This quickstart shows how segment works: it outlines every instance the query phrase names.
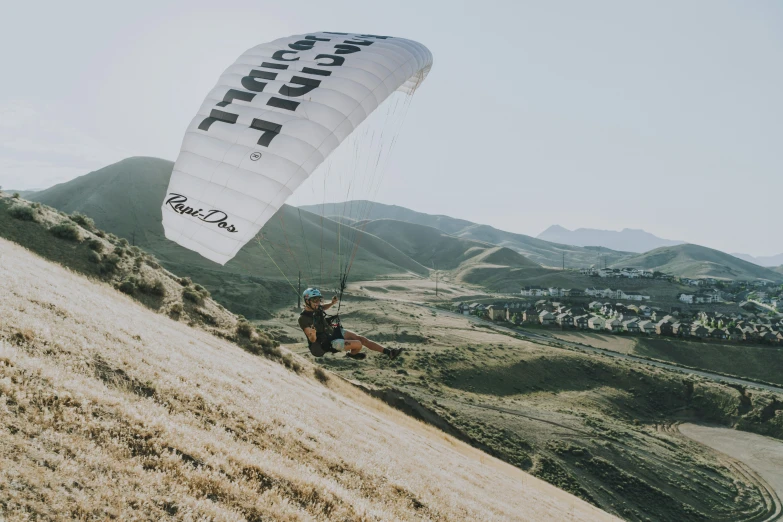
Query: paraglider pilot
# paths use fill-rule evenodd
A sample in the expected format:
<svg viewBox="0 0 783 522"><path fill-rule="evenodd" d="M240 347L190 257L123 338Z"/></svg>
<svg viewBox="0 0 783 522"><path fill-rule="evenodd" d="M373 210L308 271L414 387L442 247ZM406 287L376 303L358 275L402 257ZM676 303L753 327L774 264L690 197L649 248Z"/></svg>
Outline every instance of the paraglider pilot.
<svg viewBox="0 0 783 522"><path fill-rule="evenodd" d="M346 351L346 357L361 360L366 359L366 354L361 352L363 346L370 350L383 353L393 360L401 354L402 348L387 348L353 332L344 329L340 323L339 317L326 315L326 311L339 301L335 295L329 303L322 304L322 297L320 291L316 288L308 288L303 293L305 307L300 315L298 322L307 337L311 353L318 358L330 352L334 353Z"/></svg>

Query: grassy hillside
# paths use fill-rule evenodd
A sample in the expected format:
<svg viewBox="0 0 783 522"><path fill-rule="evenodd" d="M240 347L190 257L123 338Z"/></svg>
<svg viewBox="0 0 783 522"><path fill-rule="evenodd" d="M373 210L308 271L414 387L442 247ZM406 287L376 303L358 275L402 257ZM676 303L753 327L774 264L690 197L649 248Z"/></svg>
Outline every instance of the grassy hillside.
<svg viewBox="0 0 783 522"><path fill-rule="evenodd" d="M366 220L390 219L432 227L451 235L474 241L507 247L524 255L536 263L542 265L556 267L562 267L564 253L566 267L579 268L606 263L611 263L634 254L627 252L619 252L601 247L580 247L553 243L525 235L502 231L486 225L480 225L467 221L446 216L425 214L397 206L361 201L352 201L344 203L304 206L302 208L317 214L328 215L334 214L352 216L358 212L361 220L367 213Z"/></svg>
<svg viewBox="0 0 783 522"><path fill-rule="evenodd" d="M448 270L456 268L467 260L472 259L492 251L494 260L484 262L517 267L538 267L538 265L512 250L504 249L502 254L495 245L455 237L429 226L388 219L380 219L371 221L364 225L364 230L381 238L424 266L434 267L440 270Z"/></svg>
<svg viewBox="0 0 783 522"><path fill-rule="evenodd" d="M0 239L0 295L0 434L0 518L7 520L393 520L516 520L589 521L614 519L592 506L383 405L336 378L301 361L290 369L242 350L233 343L151 311L108 286L41 259L13 243Z"/></svg>
<svg viewBox="0 0 783 522"><path fill-rule="evenodd" d="M576 268L594 266L600 266L605 261L609 263L615 262L630 256L631 253L614 251L603 247L582 247L553 243L525 235L502 231L490 226L477 224L462 230L457 235L463 238L487 242L510 248L519 252L539 264L552 267L561 268L564 262L566 268Z"/></svg>
<svg viewBox="0 0 783 522"><path fill-rule="evenodd" d="M301 271L304 286L311 285L333 288L337 286L341 269L350 260L353 247L358 243L351 270L351 277L358 280L388 277L421 277L428 273L427 269L378 238L338 223L286 205L262 228L263 248L255 242L248 243L235 258L222 267L166 239L161 224L161 206L173 166L171 162L155 158L130 158L36 194L33 199L68 213L81 212L93 218L99 227L124 238L152 253L168 268L180 274L191 277L212 291L218 301L234 311L249 317L265 317L277 306L295 304L297 297L286 278L294 284Z"/></svg>
<svg viewBox="0 0 783 522"><path fill-rule="evenodd" d="M417 212L397 205L389 205L363 200L354 200L340 203L329 203L322 205L308 205L300 207L315 214L328 216L333 215L350 217L357 220L374 220L387 219L412 223L435 228L449 234L454 234L472 225L472 222L443 215L434 215Z"/></svg>
<svg viewBox="0 0 783 522"><path fill-rule="evenodd" d="M652 269L678 276L694 278L707 277L736 280L745 280L766 279L777 281L783 279L779 274L771 270L737 258L719 251L698 245L688 244L669 247L662 247L643 254L626 259L614 264L615 267L633 267L647 269Z"/></svg>
<svg viewBox="0 0 783 522"><path fill-rule="evenodd" d="M772 269L772 270L781 274L783 274L783 265L780 266Z"/></svg>

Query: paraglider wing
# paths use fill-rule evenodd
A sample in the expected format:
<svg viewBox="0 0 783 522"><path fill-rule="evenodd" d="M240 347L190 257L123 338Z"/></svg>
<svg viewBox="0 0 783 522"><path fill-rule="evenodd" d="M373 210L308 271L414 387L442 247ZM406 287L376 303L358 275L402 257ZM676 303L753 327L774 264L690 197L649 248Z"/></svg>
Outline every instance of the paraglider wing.
<svg viewBox="0 0 783 522"><path fill-rule="evenodd" d="M267 220L274 215L292 193L363 120L395 91L412 92L426 76L432 64L432 56L425 46L410 40L376 35L318 32L282 38L250 49L223 73L187 129L162 206L163 224L167 238L221 265L233 258L242 247L255 236Z"/></svg>

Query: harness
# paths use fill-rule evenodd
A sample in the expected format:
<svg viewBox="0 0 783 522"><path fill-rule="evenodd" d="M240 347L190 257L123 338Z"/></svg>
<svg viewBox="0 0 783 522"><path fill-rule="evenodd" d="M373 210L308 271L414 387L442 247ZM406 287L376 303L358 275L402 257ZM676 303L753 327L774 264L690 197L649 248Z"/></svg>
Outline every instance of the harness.
<svg viewBox="0 0 783 522"><path fill-rule="evenodd" d="M337 353L338 351L333 348L331 344L332 340L343 338L342 333L342 327L339 314L333 315L327 315L323 309L319 308L311 312L304 311L300 315L308 315L312 314L313 320L313 326L316 331L316 343L310 343L309 348L312 354L317 357L321 357L326 353Z"/></svg>

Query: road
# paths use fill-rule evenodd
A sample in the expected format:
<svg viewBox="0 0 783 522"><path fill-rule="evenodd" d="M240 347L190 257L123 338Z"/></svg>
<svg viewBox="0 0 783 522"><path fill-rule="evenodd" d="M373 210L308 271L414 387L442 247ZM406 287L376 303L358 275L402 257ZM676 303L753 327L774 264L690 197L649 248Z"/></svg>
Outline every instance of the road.
<svg viewBox="0 0 783 522"><path fill-rule="evenodd" d="M441 314L464 318L473 323L499 331L528 338L533 341L541 343L556 343L569 348L635 362L685 374L691 374L715 381L740 385L744 387L759 389L775 393L783 394L783 387L774 386L722 375L706 371L687 368L659 361L655 361L640 357L562 340L546 335L519 329L514 329L495 324L473 316L468 316L423 305L418 305Z"/></svg>

